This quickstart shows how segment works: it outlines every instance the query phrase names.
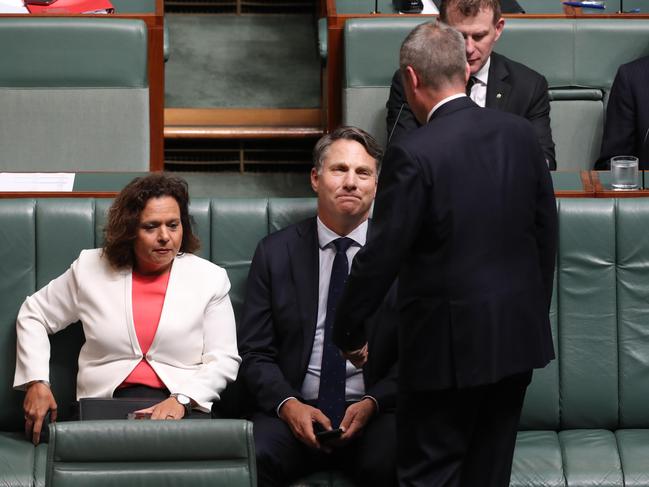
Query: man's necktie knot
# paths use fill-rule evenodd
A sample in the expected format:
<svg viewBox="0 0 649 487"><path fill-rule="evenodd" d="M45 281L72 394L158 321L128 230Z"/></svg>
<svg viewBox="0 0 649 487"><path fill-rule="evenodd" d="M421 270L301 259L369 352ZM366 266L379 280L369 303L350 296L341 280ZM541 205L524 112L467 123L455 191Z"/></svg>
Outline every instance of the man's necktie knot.
<svg viewBox="0 0 649 487"><path fill-rule="evenodd" d="M334 240L333 243L336 249L337 254L338 253L345 253L354 242L351 238L345 237L341 237Z"/></svg>

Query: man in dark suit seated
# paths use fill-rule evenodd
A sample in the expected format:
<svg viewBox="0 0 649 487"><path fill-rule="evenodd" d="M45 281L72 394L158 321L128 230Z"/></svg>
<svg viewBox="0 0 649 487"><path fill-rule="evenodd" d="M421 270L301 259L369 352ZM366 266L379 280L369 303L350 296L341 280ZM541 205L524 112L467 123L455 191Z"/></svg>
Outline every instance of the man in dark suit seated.
<svg viewBox="0 0 649 487"><path fill-rule="evenodd" d="M315 147L311 183L317 195L317 215L268 236L259 243L250 268L244 309L238 337L242 363L239 376L254 399L256 412L252 416L260 486L286 485L297 478L318 470L334 468L346 471L358 485L391 486L396 484L395 420L397 347L395 298L387 298L366 322L372 356L361 370L345 360L331 341L331 328L335 309L353 258L366 241L369 211L375 195L381 149L371 136L359 129L343 127L323 137ZM315 435L318 430L331 430L339 427L344 430L340 437L329 441L319 440Z"/></svg>
<svg viewBox="0 0 649 487"><path fill-rule="evenodd" d="M441 0L439 20L455 28L463 34L466 44L466 54L471 70L471 77L467 85L467 93L475 103L482 107L494 108L525 117L532 123L537 138L543 150L548 167L552 170L556 169L555 152L550 125L550 109L547 81L542 75L520 63L511 60L492 51L504 28L505 21L501 14L500 0ZM388 110L386 123L389 142L395 140L420 125L413 114L405 98L402 78L398 69L393 76L389 99L386 105Z"/></svg>
<svg viewBox="0 0 649 487"><path fill-rule="evenodd" d="M364 323L398 275L399 343L399 393L397 410L399 485L414 487L508 487L519 418L533 368L544 367L554 356L549 316L557 243L557 212L550 174L531 124L523 118L496 110L481 108L465 95L464 85L470 74L461 34L442 23L426 23L415 28L401 46L400 61L407 99L417 119L424 125L391 144L386 153L375 204L371 238L356 257L338 308L333 339L356 362L375 352L365 338Z"/></svg>
<svg viewBox="0 0 649 487"><path fill-rule="evenodd" d="M649 170L649 55L620 66L612 86L606 112L606 119L600 156L595 165L595 170L610 170L610 158L619 155L634 155L640 159L639 169Z"/></svg>

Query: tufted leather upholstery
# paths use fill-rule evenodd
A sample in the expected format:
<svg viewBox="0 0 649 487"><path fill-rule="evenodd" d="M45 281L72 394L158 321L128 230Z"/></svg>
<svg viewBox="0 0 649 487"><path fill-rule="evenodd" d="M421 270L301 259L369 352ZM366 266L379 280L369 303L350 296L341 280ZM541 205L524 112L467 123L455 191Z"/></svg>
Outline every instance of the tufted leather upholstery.
<svg viewBox="0 0 649 487"><path fill-rule="evenodd" d="M551 316L558 358L549 367L536 372L526 398L512 472L511 486L612 486L649 486L649 410L646 406L649 393L649 253L649 198L605 199L559 199L560 241ZM177 439L178 447L170 453L165 440L156 443L151 462L176 455L179 462L190 453L194 441L208 449L212 457L198 459L196 464L187 463L167 475L179 486L185 477L200 485L201 480L188 474L194 466L216 465L230 446L240 445L247 433L235 424L223 423L217 438L188 430L186 437L174 431L138 431L138 425L117 426L57 424L52 448L62 453L46 462L46 445L35 448L22 438L21 394L11 390L15 356L15 316L24 298L64 270L83 248L100 246L105 213L110 201L101 199L0 199L0 414L0 485L19 486L44 485L46 468L50 479L63 479L63 485L77 485L62 472L75 455L99 455L85 460L92 463L105 455L118 465L123 438L136 438L131 454L141 434ZM236 313L240 314L247 271L254 248L261 236L315 213L315 199L214 199L193 199L191 209L203 247L199 254L227 268L232 284L231 294ZM60 407L73 401L77 351L82 337L77 326L53 337L52 384ZM337 472L320 472L300 481L295 486L341 486L352 485ZM81 448L78 441L91 435L108 441Z"/></svg>

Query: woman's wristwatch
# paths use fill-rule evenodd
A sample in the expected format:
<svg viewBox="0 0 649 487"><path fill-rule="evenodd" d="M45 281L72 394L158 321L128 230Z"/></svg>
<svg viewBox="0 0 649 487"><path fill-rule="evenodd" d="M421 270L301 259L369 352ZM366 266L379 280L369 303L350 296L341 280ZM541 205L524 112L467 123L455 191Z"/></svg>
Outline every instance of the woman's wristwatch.
<svg viewBox="0 0 649 487"><path fill-rule="evenodd" d="M186 417L190 415L192 406L191 403L191 399L187 396L183 394L179 393L173 393L169 395L172 397L181 405L185 408L185 415Z"/></svg>

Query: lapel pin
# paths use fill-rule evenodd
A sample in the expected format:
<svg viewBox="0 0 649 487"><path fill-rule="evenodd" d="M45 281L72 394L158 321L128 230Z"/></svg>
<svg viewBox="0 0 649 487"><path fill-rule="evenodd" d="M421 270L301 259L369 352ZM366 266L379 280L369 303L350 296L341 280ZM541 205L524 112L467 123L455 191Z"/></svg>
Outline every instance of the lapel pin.
<svg viewBox="0 0 649 487"><path fill-rule="evenodd" d="M498 99L502 98L502 94L501 93L497 93L496 98Z"/></svg>

